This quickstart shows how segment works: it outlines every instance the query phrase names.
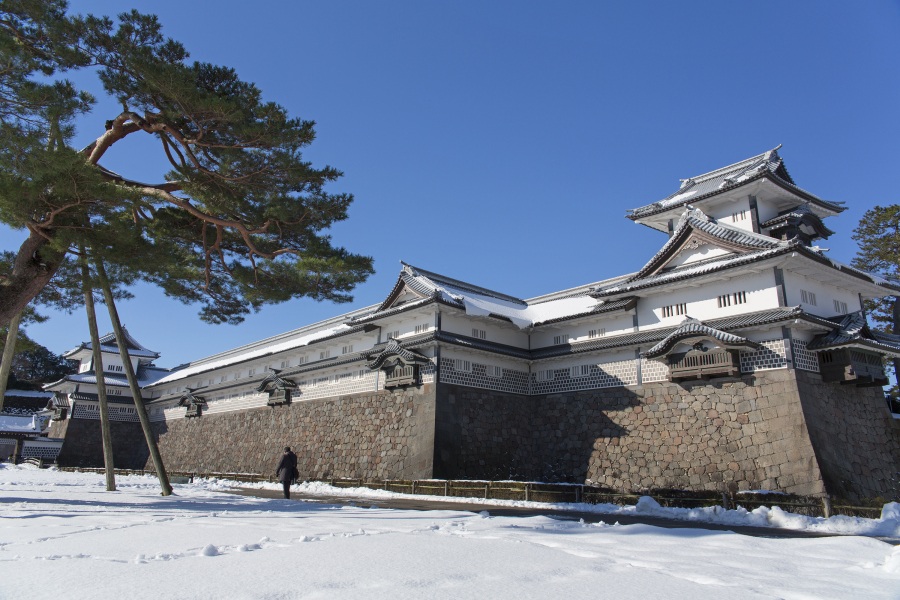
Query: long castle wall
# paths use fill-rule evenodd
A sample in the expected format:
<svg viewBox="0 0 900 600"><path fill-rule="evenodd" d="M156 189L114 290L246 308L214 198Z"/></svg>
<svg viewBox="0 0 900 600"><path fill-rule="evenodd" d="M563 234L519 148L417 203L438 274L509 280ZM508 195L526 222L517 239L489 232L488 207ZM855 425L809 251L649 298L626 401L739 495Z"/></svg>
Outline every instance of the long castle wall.
<svg viewBox="0 0 900 600"><path fill-rule="evenodd" d="M383 391L312 400L296 401L290 405L214 414L155 423L161 453L167 469L202 473L217 472L272 473L285 446L291 446L298 457L298 468L303 479L354 478L425 478L431 476L434 438L434 385L427 384L422 387L393 392Z"/></svg>
<svg viewBox="0 0 900 600"><path fill-rule="evenodd" d="M880 389L822 383L818 374L778 368L735 380L689 384L651 383L645 385L527 396L444 383L392 392L381 391L294 402L289 406L265 407L154 423L165 465L172 471L270 473L286 444L296 449L302 478L437 478L508 479L589 483L627 491L664 488L700 490L769 489L808 495L829 494L849 499L881 496L889 500L900 499L897 470L900 463L900 424L887 412ZM52 437L66 437L59 464L78 466L102 466L98 420L71 419L53 424ZM112 422L117 467L149 467L146 448L138 423Z"/></svg>

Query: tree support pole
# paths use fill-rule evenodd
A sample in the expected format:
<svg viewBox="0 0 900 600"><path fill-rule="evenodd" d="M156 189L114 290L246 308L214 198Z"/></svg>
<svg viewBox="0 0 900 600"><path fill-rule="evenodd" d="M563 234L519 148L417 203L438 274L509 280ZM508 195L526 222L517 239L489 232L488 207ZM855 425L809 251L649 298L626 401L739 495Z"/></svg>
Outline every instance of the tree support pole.
<svg viewBox="0 0 900 600"><path fill-rule="evenodd" d="M9 322L9 326L3 353L0 359L0 412L2 412L8 380L10 374L14 356L19 327L24 311L24 309L14 315Z"/></svg>
<svg viewBox="0 0 900 600"><path fill-rule="evenodd" d="M80 259L83 290L93 357L93 370L95 374L100 412L101 433L107 491L116 491L110 424L103 363L92 288L89 269L83 247Z"/></svg>
<svg viewBox="0 0 900 600"><path fill-rule="evenodd" d="M118 344L124 368L136 408L155 469L162 489L161 495L167 496L172 494L172 488L155 439L151 427L149 419L126 346L125 337L114 302L110 284L102 260L95 256L94 263L98 277Z"/></svg>

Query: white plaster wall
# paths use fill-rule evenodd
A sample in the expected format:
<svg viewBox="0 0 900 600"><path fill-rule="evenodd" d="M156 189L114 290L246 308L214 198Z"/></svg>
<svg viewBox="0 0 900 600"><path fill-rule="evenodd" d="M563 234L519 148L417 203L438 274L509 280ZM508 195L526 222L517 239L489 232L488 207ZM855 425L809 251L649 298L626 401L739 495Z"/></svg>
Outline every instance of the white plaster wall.
<svg viewBox="0 0 900 600"><path fill-rule="evenodd" d="M839 288L802 275L785 270L784 277L787 305L792 306L801 306L806 311L820 316L829 317L839 314L835 309L833 300L838 300L846 303L848 312L856 311L861 309L858 293L843 288ZM814 293L816 297L816 305L802 302L801 289Z"/></svg>
<svg viewBox="0 0 900 600"><path fill-rule="evenodd" d="M706 320L753 312L778 307L778 296L774 278L774 270L767 270L757 273L749 273L723 280L710 282L699 287L685 287L674 290L660 290L661 293L639 299L637 308L638 312L639 326L641 330L662 327L677 326L688 316L702 320ZM741 291L746 292L747 303L718 308L718 296ZM670 317L662 317L662 307L668 305L675 305L681 303L687 304L686 316L674 314Z"/></svg>
<svg viewBox="0 0 900 600"><path fill-rule="evenodd" d="M441 325L442 330L466 336L472 336L474 327L486 331L485 340L524 349L528 347L528 334L520 330L510 327L496 324L494 320L486 318L474 318L459 314L442 313Z"/></svg>
<svg viewBox="0 0 900 600"><path fill-rule="evenodd" d="M722 223L726 224L749 231L753 230L750 211L749 196L745 191L741 196L731 201L709 207L705 212L711 217ZM700 209L705 209L701 205Z"/></svg>
<svg viewBox="0 0 900 600"><path fill-rule="evenodd" d="M570 338L570 343L590 340L589 330L597 330L598 337L608 337L633 331L633 318L631 313L616 313L611 315L600 315L590 320L558 324L536 328L532 334L531 345L532 349L546 347L554 345L554 337L566 333ZM601 329L605 329L605 335L599 336Z"/></svg>
<svg viewBox="0 0 900 600"><path fill-rule="evenodd" d="M680 253L669 262L667 266L673 267L678 266L685 265L705 260L730 254L728 250L723 249L719 247L707 244L695 249L684 251Z"/></svg>

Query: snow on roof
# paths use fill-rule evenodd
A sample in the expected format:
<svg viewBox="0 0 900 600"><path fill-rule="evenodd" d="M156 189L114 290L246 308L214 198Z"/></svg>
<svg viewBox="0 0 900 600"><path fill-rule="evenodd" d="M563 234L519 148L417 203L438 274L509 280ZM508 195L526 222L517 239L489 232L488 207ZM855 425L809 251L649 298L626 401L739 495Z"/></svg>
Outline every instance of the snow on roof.
<svg viewBox="0 0 900 600"><path fill-rule="evenodd" d="M784 165L783 160L778 153L780 145L774 149L713 171L682 180L679 190L663 199L653 203L630 210L627 218L635 219L665 211L691 201L695 201L716 195L720 190L728 189L748 181L767 175L775 179L789 189L799 193L818 206L825 209L827 214L836 214L846 209L840 203L823 200L797 187Z"/></svg>
<svg viewBox="0 0 900 600"><path fill-rule="evenodd" d="M17 390L14 389L5 391L4 397L18 397L41 398L51 398L54 396L54 392L49 392L29 390Z"/></svg>
<svg viewBox="0 0 900 600"><path fill-rule="evenodd" d="M272 337L190 363L182 368L177 368L151 385L160 385L183 379L198 374L254 359L276 354L308 345L316 341L348 331L354 328L344 322L355 316L370 312L374 308L370 306L334 318Z"/></svg>
<svg viewBox="0 0 900 600"><path fill-rule="evenodd" d="M437 290L445 301L462 305L469 316L498 316L506 318L521 329L529 328L538 323L586 313L596 308L604 302L587 295L583 295L557 299L533 304L486 290L415 268L404 264L404 270L414 278L422 279L424 284Z"/></svg>
<svg viewBox="0 0 900 600"><path fill-rule="evenodd" d="M41 420L36 415L30 416L12 416L2 415L0 418L0 432L19 433L41 432Z"/></svg>

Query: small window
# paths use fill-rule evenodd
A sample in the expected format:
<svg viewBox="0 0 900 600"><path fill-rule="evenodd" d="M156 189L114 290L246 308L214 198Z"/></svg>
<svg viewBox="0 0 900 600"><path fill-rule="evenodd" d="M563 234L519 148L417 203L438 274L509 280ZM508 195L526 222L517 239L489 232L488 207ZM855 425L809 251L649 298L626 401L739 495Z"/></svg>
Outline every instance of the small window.
<svg viewBox="0 0 900 600"><path fill-rule="evenodd" d="M662 307L662 314L663 318L671 317L677 315L687 315L686 303L680 303L675 305L670 305Z"/></svg>
<svg viewBox="0 0 900 600"><path fill-rule="evenodd" d="M848 311L848 307L846 303L838 300L833 300L835 311L840 314L846 314Z"/></svg>
<svg viewBox="0 0 900 600"><path fill-rule="evenodd" d="M721 308L727 307L731 305L731 294L726 294L724 295L718 296L718 307Z"/></svg>
<svg viewBox="0 0 900 600"><path fill-rule="evenodd" d="M733 218L733 222L736 222L746 220L747 216L747 212L746 210L743 210L733 213L732 218Z"/></svg>
<svg viewBox="0 0 900 600"><path fill-rule="evenodd" d="M488 365L486 368L486 376L494 378L502 378L503 374L503 368L498 366Z"/></svg>
<svg viewBox="0 0 900 600"><path fill-rule="evenodd" d="M574 378L585 377L590 375L590 371L591 365L579 365L570 367L570 377Z"/></svg>
<svg viewBox="0 0 900 600"><path fill-rule="evenodd" d="M300 365L301 365L307 362L307 358L304 354L304 356L299 356L297 364Z"/></svg>
<svg viewBox="0 0 900 600"><path fill-rule="evenodd" d="M486 331L482 329L474 328L473 328L472 332L472 336L478 339L486 339Z"/></svg>
<svg viewBox="0 0 900 600"><path fill-rule="evenodd" d="M415 334L419 334L427 332L429 329L429 325L427 324L418 324L420 325L415 325Z"/></svg>
<svg viewBox="0 0 900 600"><path fill-rule="evenodd" d="M330 357L330 350L324 350L326 351L321 351L319 357L320 361Z"/></svg>
<svg viewBox="0 0 900 600"><path fill-rule="evenodd" d="M816 295L813 293L806 290L801 289L801 303L809 304L813 306L817 306L816 299Z"/></svg>
<svg viewBox="0 0 900 600"><path fill-rule="evenodd" d="M256 369L254 368L250 368L248 371L248 376L254 376L256 373Z"/></svg>
<svg viewBox="0 0 900 600"><path fill-rule="evenodd" d="M568 344L570 339L568 334L562 334L554 336L553 340L553 344L555 345Z"/></svg>
<svg viewBox="0 0 900 600"><path fill-rule="evenodd" d="M591 339L605 336L606 332L605 328L601 328L597 329L593 329L588 331L588 338Z"/></svg>
<svg viewBox="0 0 900 600"><path fill-rule="evenodd" d="M390 331L385 333L385 340L395 339L399 338L400 334L399 330L393 330L395 331Z"/></svg>
<svg viewBox="0 0 900 600"><path fill-rule="evenodd" d="M536 372L536 380L540 382L553 381L555 373L554 370L542 370Z"/></svg>
<svg viewBox="0 0 900 600"><path fill-rule="evenodd" d="M741 292L736 292L731 296L733 296L734 304L742 304L746 303L746 291L739 291Z"/></svg>
<svg viewBox="0 0 900 600"><path fill-rule="evenodd" d="M353 346L351 343L350 345L346 345L342 347L342 354L347 354L353 352Z"/></svg>
<svg viewBox="0 0 900 600"><path fill-rule="evenodd" d="M280 364L280 368L282 369L286 368L290 366L290 360L282 360Z"/></svg>
<svg viewBox="0 0 900 600"><path fill-rule="evenodd" d="M469 360L459 359L453 359L451 364L453 369L460 372L471 372L471 363Z"/></svg>

